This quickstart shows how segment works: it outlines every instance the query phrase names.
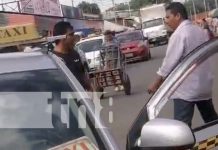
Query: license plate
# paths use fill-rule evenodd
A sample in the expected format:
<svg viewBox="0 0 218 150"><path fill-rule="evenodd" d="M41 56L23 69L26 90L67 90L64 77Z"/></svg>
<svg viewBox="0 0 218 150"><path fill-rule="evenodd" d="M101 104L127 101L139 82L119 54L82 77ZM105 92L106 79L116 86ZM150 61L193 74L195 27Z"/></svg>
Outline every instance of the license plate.
<svg viewBox="0 0 218 150"><path fill-rule="evenodd" d="M133 57L133 53L129 53L124 55L127 57Z"/></svg>

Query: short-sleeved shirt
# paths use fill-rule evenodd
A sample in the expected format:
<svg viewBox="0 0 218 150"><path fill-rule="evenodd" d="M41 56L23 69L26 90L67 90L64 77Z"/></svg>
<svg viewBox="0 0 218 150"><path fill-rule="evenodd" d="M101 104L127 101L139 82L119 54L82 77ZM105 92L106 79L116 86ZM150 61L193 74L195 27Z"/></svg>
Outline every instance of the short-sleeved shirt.
<svg viewBox="0 0 218 150"><path fill-rule="evenodd" d="M70 53L66 54L61 53L57 52L54 51L54 55L55 54L62 59L68 68L73 74L84 88L86 89L86 82L84 80L85 74L85 70L79 54L77 51L73 50Z"/></svg>

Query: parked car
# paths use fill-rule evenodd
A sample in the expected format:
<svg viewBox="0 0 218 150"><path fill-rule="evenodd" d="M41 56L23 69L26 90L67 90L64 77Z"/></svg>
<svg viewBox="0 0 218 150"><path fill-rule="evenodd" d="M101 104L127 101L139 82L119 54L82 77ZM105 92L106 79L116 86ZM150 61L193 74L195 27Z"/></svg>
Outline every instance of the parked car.
<svg viewBox="0 0 218 150"><path fill-rule="evenodd" d="M147 38L144 37L142 31L140 30L135 30L137 31L132 31L126 32L116 35L116 37L120 44L120 49L125 56L127 60L127 61L144 60L148 60L152 57L151 56L149 45Z"/></svg>
<svg viewBox="0 0 218 150"><path fill-rule="evenodd" d="M82 62L84 66L85 71L87 72L91 71L90 70L88 63L88 59L87 61L86 56L85 54L82 50L78 49L77 48L76 46L75 51L76 49L79 54Z"/></svg>
<svg viewBox="0 0 218 150"><path fill-rule="evenodd" d="M75 147L77 149L85 149L95 150L99 149L104 150L108 149L115 150L119 149L113 139L111 135L106 128L100 128L104 126L100 119L96 117L92 101L75 77L60 59L55 55L49 52L44 53L40 51L35 52L19 52L3 54L0 55L0 121L0 149L4 150L8 149L25 150L57 150ZM85 120L85 125L80 123L81 119ZM82 106L86 111L82 113Z"/></svg>
<svg viewBox="0 0 218 150"><path fill-rule="evenodd" d="M76 49L83 51L85 54L85 56L88 62L88 65L91 71L93 71L99 68L100 66L100 49L104 40L104 36L96 36L98 37L94 37L86 39L81 41L76 44Z"/></svg>

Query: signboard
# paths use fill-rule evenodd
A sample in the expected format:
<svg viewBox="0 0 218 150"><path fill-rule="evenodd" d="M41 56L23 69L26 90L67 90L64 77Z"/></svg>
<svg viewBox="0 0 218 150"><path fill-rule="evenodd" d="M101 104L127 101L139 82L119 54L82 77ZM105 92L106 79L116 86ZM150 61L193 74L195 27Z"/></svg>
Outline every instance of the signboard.
<svg viewBox="0 0 218 150"><path fill-rule="evenodd" d="M35 26L31 24L27 24L29 25L10 26L6 27L0 27L0 44L10 43L15 42L29 40L39 38L39 35Z"/></svg>
<svg viewBox="0 0 218 150"><path fill-rule="evenodd" d="M100 150L86 137L81 137L81 138L71 141L55 147L47 150Z"/></svg>
<svg viewBox="0 0 218 150"><path fill-rule="evenodd" d="M20 0L21 10L22 10L21 12L25 13L34 14L43 15L56 16L63 17L60 4L59 1L60 0Z"/></svg>

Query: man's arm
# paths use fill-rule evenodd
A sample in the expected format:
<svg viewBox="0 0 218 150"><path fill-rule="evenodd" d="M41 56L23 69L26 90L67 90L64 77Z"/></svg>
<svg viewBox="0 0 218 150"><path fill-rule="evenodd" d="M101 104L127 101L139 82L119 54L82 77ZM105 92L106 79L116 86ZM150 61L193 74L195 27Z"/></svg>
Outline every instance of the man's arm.
<svg viewBox="0 0 218 150"><path fill-rule="evenodd" d="M170 39L167 50L166 55L163 61L162 65L159 69L157 73L157 76L155 80L148 88L148 93L151 94L155 93L157 89L158 89L165 79L175 67L181 59L181 58L183 55L185 48L185 38L182 36L176 36L171 39Z"/></svg>
<svg viewBox="0 0 218 150"><path fill-rule="evenodd" d="M157 75L157 76L155 80L148 88L148 93L151 94L155 93L158 88L159 88L162 83L163 83L164 79L162 76Z"/></svg>

